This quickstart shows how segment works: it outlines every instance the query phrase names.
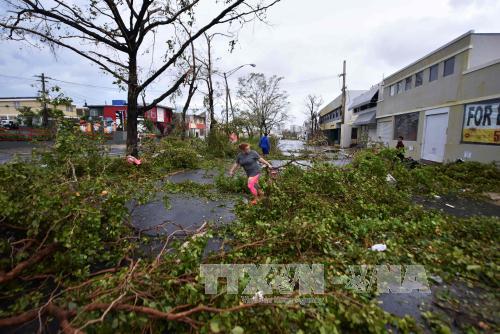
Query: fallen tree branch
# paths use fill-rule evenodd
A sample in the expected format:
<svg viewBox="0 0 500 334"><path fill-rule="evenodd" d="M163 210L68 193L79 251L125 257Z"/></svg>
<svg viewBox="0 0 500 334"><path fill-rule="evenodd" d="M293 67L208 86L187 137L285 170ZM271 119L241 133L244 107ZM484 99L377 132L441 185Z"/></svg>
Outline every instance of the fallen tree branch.
<svg viewBox="0 0 500 334"><path fill-rule="evenodd" d="M3 284L12 280L21 274L22 271L31 266L37 263L54 252L58 246L55 244L51 244L46 247L40 250L29 259L21 262L15 266L12 270L6 273L0 273L0 284Z"/></svg>
<svg viewBox="0 0 500 334"><path fill-rule="evenodd" d="M39 314L43 314L48 313L58 319L60 326L64 334L83 334L82 332L72 327L69 322L68 318L76 315L76 312L72 311L67 311L60 308L52 303L46 304L46 306L28 311L18 315L7 318L0 319L0 328L3 327L18 326L33 320L37 318Z"/></svg>
<svg viewBox="0 0 500 334"><path fill-rule="evenodd" d="M83 310L87 312L99 310L114 310L134 312L145 314L155 319L162 319L172 321L182 321L182 319L186 318L193 314L202 312L221 313L233 312L262 305L274 305L272 304L264 304L256 303L240 305L228 308L219 308L202 305L197 306L191 309L184 311L175 313L171 311L167 312L160 311L156 309L148 307L126 304L119 304L111 305L108 303L95 303L87 306Z"/></svg>

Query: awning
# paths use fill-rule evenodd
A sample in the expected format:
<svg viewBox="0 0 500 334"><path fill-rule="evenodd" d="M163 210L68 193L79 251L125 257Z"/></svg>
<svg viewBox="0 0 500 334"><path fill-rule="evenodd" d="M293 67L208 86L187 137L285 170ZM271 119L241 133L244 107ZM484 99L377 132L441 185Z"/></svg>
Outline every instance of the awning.
<svg viewBox="0 0 500 334"><path fill-rule="evenodd" d="M353 121L352 126L359 126L372 124L376 124L376 112L374 109L373 111L367 112L363 114L358 115L358 117Z"/></svg>

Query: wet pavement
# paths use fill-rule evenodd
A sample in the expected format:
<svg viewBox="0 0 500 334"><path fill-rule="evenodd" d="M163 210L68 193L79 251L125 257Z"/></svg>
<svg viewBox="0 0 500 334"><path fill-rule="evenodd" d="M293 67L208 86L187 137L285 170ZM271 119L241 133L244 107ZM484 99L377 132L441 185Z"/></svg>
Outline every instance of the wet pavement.
<svg viewBox="0 0 500 334"><path fill-rule="evenodd" d="M303 141L299 140L287 140L281 139L283 140L279 140L278 147L284 156L285 155L299 154L301 151L305 149L305 144Z"/></svg>
<svg viewBox="0 0 500 334"><path fill-rule="evenodd" d="M190 170L177 173L169 177L168 180L173 183L180 183L190 181L201 184L214 184L214 177L218 175L218 172L214 170L208 170L198 169L196 170Z"/></svg>
<svg viewBox="0 0 500 334"><path fill-rule="evenodd" d="M157 200L144 205L131 207L131 222L133 226L147 235L154 236L167 236L171 235L181 237L191 234L201 227L205 223L210 223L218 226L232 222L236 218L233 210L234 206L234 202L227 200L208 200L190 195L178 194L167 194L168 198L168 208L165 205L162 194L159 194Z"/></svg>
<svg viewBox="0 0 500 334"><path fill-rule="evenodd" d="M480 319L484 319L493 324L499 326L498 315L498 311L500 308L500 301L492 293L479 288L472 288L464 283L459 281L448 284L441 282L430 287L431 292L422 292L414 291L410 293L384 293L379 295L376 299L383 310L396 316L401 317L410 316L415 319L416 323L421 325L425 333L435 333L428 327L428 322L424 319L423 313L430 312L451 325L451 333L463 333L465 328L477 325Z"/></svg>
<svg viewBox="0 0 500 334"><path fill-rule="evenodd" d="M131 223L142 234L153 237L148 243L141 245L142 251L151 256L158 254L164 246L165 238L170 236L170 240L183 239L195 233L206 223L210 226L215 228L230 223L236 219L234 211L235 200L229 198L214 200L210 200L189 194L175 193L159 193L154 201L143 205L138 205L129 202L130 217ZM193 182L204 185L214 184L214 177L219 173L213 170L196 169L179 172L169 177L168 181L174 183ZM215 237L208 240L203 256L205 257L212 252L218 252L223 244L222 239ZM164 201L164 195L169 199ZM227 246L222 247L227 250Z"/></svg>
<svg viewBox="0 0 500 334"><path fill-rule="evenodd" d="M432 302L433 298L433 294L423 292L413 291L409 293L384 293L378 296L377 300L379 303L380 308L387 312L399 317L411 316L418 323L422 323L424 320L421 314L423 310L427 308Z"/></svg>
<svg viewBox="0 0 500 334"><path fill-rule="evenodd" d="M452 196L437 196L433 198L428 198L420 196L415 196L413 199L415 203L419 204L427 209L436 210L441 212L447 214L459 217L483 216L500 217L500 206L489 202L476 200L468 198Z"/></svg>

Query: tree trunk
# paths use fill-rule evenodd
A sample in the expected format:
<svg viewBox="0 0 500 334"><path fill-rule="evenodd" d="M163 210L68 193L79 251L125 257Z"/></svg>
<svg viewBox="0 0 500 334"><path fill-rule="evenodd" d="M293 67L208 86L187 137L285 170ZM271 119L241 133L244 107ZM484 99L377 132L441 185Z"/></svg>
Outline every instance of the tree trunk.
<svg viewBox="0 0 500 334"><path fill-rule="evenodd" d="M42 127L47 128L49 123L48 122L48 109L45 105L43 110L42 117Z"/></svg>
<svg viewBox="0 0 500 334"><path fill-rule="evenodd" d="M314 113L311 113L311 135L308 137L311 138L314 136Z"/></svg>
<svg viewBox="0 0 500 334"><path fill-rule="evenodd" d="M187 107L185 104L185 108L184 106L181 117L181 139L185 141L187 128L186 119Z"/></svg>
<svg viewBox="0 0 500 334"><path fill-rule="evenodd" d="M210 88L209 93L209 99L210 125L210 130L212 130L215 126L217 123L217 122L215 118L215 113L214 100L213 95L214 93L212 88Z"/></svg>
<svg viewBox="0 0 500 334"><path fill-rule="evenodd" d="M138 82L137 75L137 60L135 55L131 55L129 58L129 74L128 95L127 118L127 127L126 125L127 133L127 138L126 142L127 146L127 154L131 155L139 159L138 146L137 121L138 113L138 106L137 99L138 101L137 82Z"/></svg>
<svg viewBox="0 0 500 334"><path fill-rule="evenodd" d="M212 77L212 62L211 47L211 43L210 39L207 37L208 57L207 79L208 97L209 108L210 118L210 130L213 130L217 122L215 119L214 95L214 91Z"/></svg>

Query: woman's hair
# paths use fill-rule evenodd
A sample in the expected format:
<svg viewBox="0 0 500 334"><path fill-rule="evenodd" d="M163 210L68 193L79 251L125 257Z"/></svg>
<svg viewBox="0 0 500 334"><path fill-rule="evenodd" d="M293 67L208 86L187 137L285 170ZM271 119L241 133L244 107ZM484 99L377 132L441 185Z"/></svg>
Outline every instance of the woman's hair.
<svg viewBox="0 0 500 334"><path fill-rule="evenodd" d="M247 143L242 143L239 145L239 149L243 151L244 150L249 147L251 146Z"/></svg>

